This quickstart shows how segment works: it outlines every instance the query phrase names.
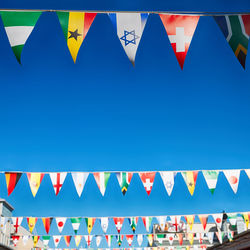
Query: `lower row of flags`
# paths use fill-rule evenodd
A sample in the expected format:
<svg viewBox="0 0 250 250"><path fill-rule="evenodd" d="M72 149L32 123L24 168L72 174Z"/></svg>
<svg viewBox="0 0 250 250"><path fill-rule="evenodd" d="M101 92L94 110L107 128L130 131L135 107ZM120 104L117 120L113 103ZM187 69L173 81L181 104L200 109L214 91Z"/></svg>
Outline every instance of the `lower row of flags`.
<svg viewBox="0 0 250 250"><path fill-rule="evenodd" d="M149 246L153 246L153 242L157 240L157 244L161 245L163 242L163 240L167 240L171 247L176 240L178 245L182 246L184 240L188 241L188 244L193 245L195 239L199 245L210 243L208 244L213 244L215 235L220 243L222 243L225 236L227 235L227 237L230 241L233 240L234 235L234 231L227 231L226 233L222 231L216 231L218 232L198 233L179 233L155 234L149 234L145 235L141 234L135 235L107 235L103 236L99 235L95 236L91 235L74 235L76 236L66 235L41 236L35 235L31 236L27 235L12 235L12 240L15 247L21 238L24 247L30 238L33 238L34 248L40 239L45 247L49 246L50 239L54 242L54 247L58 247L61 240L63 238L67 247L69 247L72 239L74 241L77 248L84 238L85 244L80 245L87 245L88 248L94 245L98 248L105 237L108 247L111 247L111 244L114 240L120 248L125 238L129 246L134 246L135 244L141 247L144 240L144 236L146 237ZM92 244L93 240L95 243Z"/></svg>
<svg viewBox="0 0 250 250"><path fill-rule="evenodd" d="M180 66L182 69L193 36L200 17L199 15L183 15L159 14L161 20L168 35L168 37ZM108 13L112 23L114 26L118 37L130 61L134 64L137 50L149 15L148 13L120 13ZM42 12L40 11L0 11L1 16L9 42L17 59L20 63L21 57L21 52L35 25ZM214 16L214 19L218 25L240 63L245 69L245 63L247 54L250 31L250 15L228 15ZM68 48L75 63L77 55L82 43L86 36L89 29L98 13L63 11L56 11L57 16L61 26Z"/></svg>
<svg viewBox="0 0 250 250"><path fill-rule="evenodd" d="M202 172L208 187L212 194L213 194L217 184L217 180L220 172L223 172L234 193L237 193L241 170L237 169L232 169L230 170L212 170L190 171L176 171L144 172L115 172L123 195L125 195L128 189L134 174L138 174L148 195L150 195L154 182L156 173L159 173L169 196L171 195L174 186L177 173L181 173L184 180L191 195L193 195L195 189L197 177L199 172ZM102 195L104 196L107 185L112 172L96 172L92 173L86 172L71 172L71 174L77 193L80 197L83 191L86 182L91 173L92 174ZM26 173L31 191L34 197L35 197L39 189L41 183L45 175L48 174L50 178L56 195L59 193L67 176L68 172L52 173ZM9 195L13 192L23 173L21 172L5 172L8 194ZM250 169L243 169L249 178L250 178Z"/></svg>
<svg viewBox="0 0 250 250"><path fill-rule="evenodd" d="M222 228L222 222L228 221L232 227L236 228L237 221L241 220L245 225L245 229L248 229L250 216L250 212L246 212L238 213L234 213L225 213L207 214L191 215L163 216L157 216L153 217L149 216L141 217L102 217L98 218L86 217L70 217L72 218L65 217L1 217L1 228L4 228L7 222L11 223L13 225L15 233L18 234L20 227L25 218L27 222L30 233L32 233L37 223L38 219L41 219L45 230L47 234L49 234L52 222L54 221L60 234L61 234L67 221L69 220L72 226L75 235L77 235L81 224L84 220L89 235L90 235L95 224L98 220L97 226L101 226L103 233L106 234L109 226L111 222L114 223L118 234L120 234L123 226L124 221L127 220L134 234L136 231L139 220L143 222L146 232L151 233L153 225L158 225L160 232L169 231L176 232L187 229L192 232L195 219L200 222L205 233L209 216L214 222L218 229Z"/></svg>

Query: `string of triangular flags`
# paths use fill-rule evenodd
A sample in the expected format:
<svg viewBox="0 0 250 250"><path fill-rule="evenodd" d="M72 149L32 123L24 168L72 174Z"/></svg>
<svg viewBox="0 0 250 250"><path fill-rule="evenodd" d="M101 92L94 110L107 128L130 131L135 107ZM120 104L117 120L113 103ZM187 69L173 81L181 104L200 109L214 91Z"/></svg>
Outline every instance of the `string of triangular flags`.
<svg viewBox="0 0 250 250"><path fill-rule="evenodd" d="M183 69L185 59L200 17L200 15L164 14L158 14L164 26L180 67ZM149 15L149 13L118 12L116 13L107 13L111 21L115 28L118 37L130 61L134 64L137 50ZM248 46L250 31L250 14L229 14L227 15L212 15L222 32L240 63L245 69L245 64ZM0 13L9 42L18 61L21 62L21 53L24 46L35 26L38 19L43 11L8 11L0 10ZM55 11L59 21L69 50L75 63L79 50L83 41L95 18L98 13L86 12L60 11Z"/></svg>
<svg viewBox="0 0 250 250"><path fill-rule="evenodd" d="M205 170L183 171L160 171L140 172L70 172L44 173L32 172L26 173L31 191L34 197L35 197L39 189L41 183L45 175L49 175L56 195L58 195L66 178L67 174L71 175L78 195L81 196L87 180L90 175L92 174L102 195L104 196L109 179L112 173L116 175L123 194L124 196L128 189L134 174L138 174L148 195L151 193L155 178L156 173L159 173L169 197L170 196L174 187L176 174L180 173L184 180L191 195L193 195L195 189L198 173L202 172L208 187L212 194L213 194L217 184L217 180L220 172L224 174L234 193L237 193L241 170L245 172L250 179L250 169L232 169L230 170ZM9 196L14 190L21 177L24 172L3 172L5 175L8 194Z"/></svg>
<svg viewBox="0 0 250 250"><path fill-rule="evenodd" d="M172 232L178 232L184 230L188 230L192 232L194 223L199 220L201 228L205 231L210 229L207 227L208 219L212 218L213 222L217 228L221 228L223 223L228 221L231 226L235 228L238 221L242 221L245 226L245 230L247 230L249 226L250 212L234 212L230 213L199 214L185 215L174 215L152 216L117 217L1 217L1 229L6 225L7 221L13 225L15 233L18 234L20 227L25 220L26 219L30 233L32 233L39 219L41 220L44 227L46 233L49 234L52 222L56 224L58 231L61 234L67 221L70 221L73 230L75 235L79 234L79 229L82 222L85 221L88 233L90 235L95 224L98 220L97 226L99 225L104 234L107 234L107 231L111 221L113 221L118 234L122 234L121 231L125 220L127 220L133 232L136 233L136 229L139 221L141 219L147 233L151 233L153 229L153 225L158 225L158 229L162 232L166 231L166 224L167 226L167 231Z"/></svg>

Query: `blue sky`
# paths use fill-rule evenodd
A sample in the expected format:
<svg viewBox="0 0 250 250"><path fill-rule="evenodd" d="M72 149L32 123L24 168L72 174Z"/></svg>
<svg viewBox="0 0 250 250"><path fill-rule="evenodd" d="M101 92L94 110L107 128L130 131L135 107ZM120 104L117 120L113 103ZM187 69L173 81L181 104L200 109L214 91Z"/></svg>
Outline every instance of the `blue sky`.
<svg viewBox="0 0 250 250"><path fill-rule="evenodd" d="M0 158L1 170L46 171L156 170L230 169L241 168L250 168L250 59L246 60L246 70L242 69L212 17L201 17L194 36L182 72L179 66L160 19L156 14L149 16L137 54L135 68L129 61L116 35L113 26L106 14L98 14L81 48L75 66L68 50L58 21L54 13L44 13L40 18L31 36L23 50L21 67L17 62L8 43L2 24L0 26L0 139ZM194 197L190 196L181 175L177 175L175 187L170 198L165 191L158 173L151 195L148 197L137 175L133 177L132 182L125 197L121 193L116 177L111 175L105 197L101 196L92 176L87 181L82 197L78 197L73 185L72 178L68 176L59 195L55 196L48 175L44 179L37 195L34 199L29 188L26 176L23 176L12 195L7 197L4 175L0 175L0 196L7 199L15 208L14 215L53 216L111 216L210 213L225 211L248 211L250 206L249 195L250 182L246 175L242 172L238 193L234 195L224 176L220 174L215 194L211 195L201 174L199 174ZM1 1L1 8L47 8L143 10L166 10L249 11L248 1L237 1L237 7L234 1L209 1L206 6L202 1L184 1L169 3L162 1L133 1L129 2L113 1L76 1L30 1L15 2Z"/></svg>

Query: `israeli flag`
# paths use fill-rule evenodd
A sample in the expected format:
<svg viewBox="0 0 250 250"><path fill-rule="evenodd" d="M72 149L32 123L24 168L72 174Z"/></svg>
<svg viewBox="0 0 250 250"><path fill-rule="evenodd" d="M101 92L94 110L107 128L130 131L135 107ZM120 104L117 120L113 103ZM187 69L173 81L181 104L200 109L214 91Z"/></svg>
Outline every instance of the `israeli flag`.
<svg viewBox="0 0 250 250"><path fill-rule="evenodd" d="M132 63L134 66L135 58L136 54L143 31L148 17L148 13L108 13L109 16L117 32L118 37L129 59Z"/></svg>

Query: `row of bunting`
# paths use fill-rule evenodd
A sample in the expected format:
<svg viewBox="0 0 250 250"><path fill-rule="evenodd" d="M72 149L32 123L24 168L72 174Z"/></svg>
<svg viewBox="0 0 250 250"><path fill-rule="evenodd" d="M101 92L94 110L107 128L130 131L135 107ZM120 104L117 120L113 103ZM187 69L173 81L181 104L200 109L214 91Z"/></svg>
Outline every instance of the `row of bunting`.
<svg viewBox="0 0 250 250"><path fill-rule="evenodd" d="M183 69L185 58L197 25L199 20L200 16L190 15L181 15L159 14L159 15L168 35L168 37L180 66ZM136 54L149 13L108 13L117 33L119 39L130 61L134 64ZM20 63L22 49L30 35L42 11L0 11L0 13L10 44L17 59ZM245 69L245 64L248 47L248 43L250 34L250 15L224 15L220 16L213 16L215 20L232 49L235 55ZM56 11L60 23L70 52L74 61L76 61L77 55L82 43L85 38L90 27L95 18L97 13L61 11Z"/></svg>
<svg viewBox="0 0 250 250"><path fill-rule="evenodd" d="M202 172L209 189L211 192L213 194L217 184L217 180L220 172L223 172L231 187L234 193L237 193L241 170L213 170L191 171L162 171L158 172L161 177L167 192L170 197L174 186L176 174L181 173L191 195L193 195L195 188L197 177L199 172ZM87 172L72 172L71 175L77 192L80 198L82 193L83 189L88 178L91 173ZM36 196L45 173L40 173L34 172L32 173L26 173L31 190L34 197ZM108 181L112 172L94 172L93 175L102 195L104 196ZM125 195L127 191L131 181L132 177L135 172L115 172L122 191L123 195ZM65 179L68 173L66 172L62 172L58 173L47 173L50 177L56 195L57 196L63 185ZM155 176L157 172L138 172L143 185L148 195L150 195L154 182ZM21 172L5 172L8 194L9 195L13 192L19 180L23 173ZM245 169L245 171L250 179L250 169Z"/></svg>
<svg viewBox="0 0 250 250"><path fill-rule="evenodd" d="M207 249L207 246L205 245L193 245L192 247L188 246L183 247L181 246L177 246L159 247L141 247L123 248L97 248L97 250L194 250ZM82 250L91 249L95 250L92 248L43 248L35 247L31 249L34 250Z"/></svg>
<svg viewBox="0 0 250 250"><path fill-rule="evenodd" d="M75 234L77 235L82 221L84 220L89 234L90 235L97 219L104 234L106 234L111 221L113 221L115 225L116 231L120 234L125 219L127 220L134 234L135 233L140 217L144 225L147 233L151 233L153 225L158 225L160 231L165 232L167 226L167 231L175 232L179 232L183 230L188 230L192 232L195 219L196 215L177 215L175 216L159 216L151 217L153 216L137 217L111 217L113 218L105 217L96 218L90 217L74 217L70 218L64 217L41 217L42 222L45 230L47 234L49 234L52 222L55 221L58 230L60 234L61 234L68 219L70 221ZM228 220L232 228L236 228L237 222L240 220L244 222L246 231L248 229L250 216L250 212L236 213L229 213L225 214L221 213L209 214L201 214L197 215L204 230L206 232L207 223L209 216L213 219L215 224L217 228L221 229L223 221ZM8 220L12 224L14 228L15 234L18 234L19 230L24 218L26 218L30 233L32 233L35 227L39 217L1 217L1 228L4 228ZM181 219L185 219L186 223ZM156 224L153 223L153 218Z"/></svg>
<svg viewBox="0 0 250 250"><path fill-rule="evenodd" d="M82 242L82 238L87 242L80 245L87 245L88 248L94 245L98 248L105 237L107 244L110 248L114 238L120 248L125 238L129 246L134 246L138 244L139 247L141 247L144 240L144 235L140 234L136 235L108 235L104 236L82 235L78 235L74 236L68 235L60 236L62 235L45 236L33 235L35 236L21 235L12 235L12 239L14 246L18 246L17 245L20 239L22 239L22 245L25 246L30 238L32 237L35 248L40 238L45 247L48 247L51 239L52 240L56 249L60 243L62 238L64 238L65 243L68 248L73 237L77 248ZM195 240L196 240L200 247L205 246L206 243L213 244L215 235L216 235L219 242L222 243L225 237L231 241L233 240L234 235L234 231L230 231L225 232L221 231L204 233L179 233L157 234L147 234L146 238L148 242L148 246L153 246L154 237L157 242L161 245L166 239L171 247L175 241L178 245L182 246L184 241L188 241L189 245L193 245ZM93 242L94 240L95 244Z"/></svg>

